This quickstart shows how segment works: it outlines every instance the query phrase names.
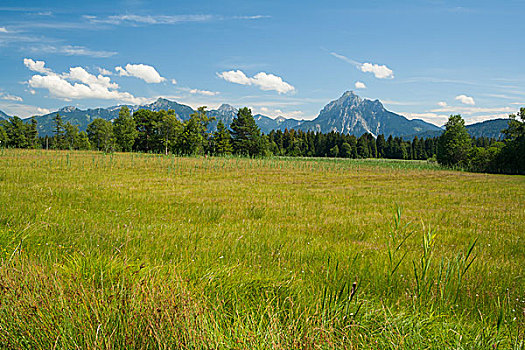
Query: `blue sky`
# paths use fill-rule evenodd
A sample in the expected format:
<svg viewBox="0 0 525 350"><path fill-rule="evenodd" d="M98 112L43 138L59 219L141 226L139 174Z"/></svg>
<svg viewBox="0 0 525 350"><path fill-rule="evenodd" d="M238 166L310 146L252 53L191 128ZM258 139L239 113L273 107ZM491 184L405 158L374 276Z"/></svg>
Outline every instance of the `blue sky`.
<svg viewBox="0 0 525 350"><path fill-rule="evenodd" d="M196 107L204 104L213 109L222 103L251 107L253 111L274 117L280 115L302 119L314 119L324 105L349 89L366 98L381 100L388 109L411 118L420 118L441 126L450 114L462 114L467 123L507 116L525 105L525 0L487 1L239 1L235 0L217 1L24 1L3 0L0 7L0 109L9 114L24 117L56 110L68 104L82 108L104 107L126 103L137 104L154 100L161 96Z"/></svg>

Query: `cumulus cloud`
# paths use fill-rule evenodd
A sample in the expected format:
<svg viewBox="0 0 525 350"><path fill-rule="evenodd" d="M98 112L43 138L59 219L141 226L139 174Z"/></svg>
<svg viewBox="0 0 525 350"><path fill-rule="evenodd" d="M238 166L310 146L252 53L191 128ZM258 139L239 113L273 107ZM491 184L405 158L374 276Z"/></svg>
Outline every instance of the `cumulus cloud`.
<svg viewBox="0 0 525 350"><path fill-rule="evenodd" d="M217 76L229 82L244 85L251 85L251 81L242 71L238 70L233 70L231 71L226 71L221 73L217 73Z"/></svg>
<svg viewBox="0 0 525 350"><path fill-rule="evenodd" d="M438 105L438 106L442 107L446 107L448 106L446 102L442 101L441 101L437 103Z"/></svg>
<svg viewBox="0 0 525 350"><path fill-rule="evenodd" d="M115 100L132 103L141 103L144 99L138 98L127 92L118 91L119 87L117 83L111 82L110 78L100 74L96 76L88 72L82 67L71 67L68 72L61 74L57 74L50 69L45 67L45 62L41 61L35 61L25 58L24 63L30 70L43 74L41 75L33 75L28 82L29 86L34 89L44 89L48 90L50 94L56 97L68 100L93 98L98 99Z"/></svg>
<svg viewBox="0 0 525 350"><path fill-rule="evenodd" d="M359 81L358 81L356 82L355 83L355 88L358 89L365 89L367 88L365 84L363 82Z"/></svg>
<svg viewBox="0 0 525 350"><path fill-rule="evenodd" d="M192 94L198 94L208 96L215 96L219 94L219 92L209 91L207 90L191 89L188 91Z"/></svg>
<svg viewBox="0 0 525 350"><path fill-rule="evenodd" d="M361 71L364 72L369 72L373 73L376 78L381 79L390 79L394 78L393 71L390 69L385 65L381 65L369 63L363 63L360 67Z"/></svg>
<svg viewBox="0 0 525 350"><path fill-rule="evenodd" d="M24 61L24 65L32 71L33 71L44 74L52 74L51 70L45 67L45 62L43 61L35 61L31 59L25 58Z"/></svg>
<svg viewBox="0 0 525 350"><path fill-rule="evenodd" d="M21 97L13 95L6 93L4 93L0 92L0 99L9 101L22 102L23 100Z"/></svg>
<svg viewBox="0 0 525 350"><path fill-rule="evenodd" d="M114 68L119 74L121 76L130 76L138 78L143 80L148 83L160 83L167 80L159 74L154 67L148 65L142 64L128 64L123 68L119 66Z"/></svg>
<svg viewBox="0 0 525 350"><path fill-rule="evenodd" d="M253 85L257 86L262 90L269 91L271 90L276 91L280 94L287 93L295 91L295 88L280 77L273 74L262 72L257 73L254 77L248 77L245 73L239 70L231 70L233 71L228 71L217 73L217 76L229 82L244 85Z"/></svg>
<svg viewBox="0 0 525 350"><path fill-rule="evenodd" d="M171 83L174 85L178 84L177 83L176 79L171 79Z"/></svg>
<svg viewBox="0 0 525 350"><path fill-rule="evenodd" d="M475 102L473 98L469 96L463 95L463 94L455 97L455 100L459 101L464 104L469 105L475 105Z"/></svg>
<svg viewBox="0 0 525 350"><path fill-rule="evenodd" d="M8 33L7 29L4 27L0 27L0 33Z"/></svg>
<svg viewBox="0 0 525 350"><path fill-rule="evenodd" d="M331 55L350 64L355 66L363 72L368 73L373 73L376 78L381 79L393 79L394 75L393 71L385 65L381 65L367 62L363 63L354 60L347 57L343 55L338 54L334 52L330 52Z"/></svg>
<svg viewBox="0 0 525 350"><path fill-rule="evenodd" d="M80 67L71 67L69 73L62 76L74 81L79 81L85 84L90 85L99 85L106 88L117 89L119 88L118 84L111 82L111 79L100 74L96 76L87 72L84 68Z"/></svg>

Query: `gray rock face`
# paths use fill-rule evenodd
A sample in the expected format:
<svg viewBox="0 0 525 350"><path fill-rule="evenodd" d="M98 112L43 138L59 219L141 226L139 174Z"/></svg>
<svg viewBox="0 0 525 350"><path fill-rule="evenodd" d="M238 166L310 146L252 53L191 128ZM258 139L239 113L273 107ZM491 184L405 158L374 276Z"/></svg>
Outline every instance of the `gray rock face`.
<svg viewBox="0 0 525 350"><path fill-rule="evenodd" d="M359 136L365 133L369 133L376 137L379 134L398 136L417 133L430 130L439 130L439 127L421 120L409 120L402 116L386 110L379 100L373 100L362 99L351 91L346 91L339 99L332 101L323 108L316 119L304 123L299 127L304 130L311 130L325 133L333 131Z"/></svg>

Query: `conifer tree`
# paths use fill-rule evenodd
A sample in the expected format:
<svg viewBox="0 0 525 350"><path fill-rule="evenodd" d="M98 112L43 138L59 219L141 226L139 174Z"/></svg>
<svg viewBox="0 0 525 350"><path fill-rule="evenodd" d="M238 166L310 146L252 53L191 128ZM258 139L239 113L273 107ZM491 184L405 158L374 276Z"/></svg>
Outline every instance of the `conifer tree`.
<svg viewBox="0 0 525 350"><path fill-rule="evenodd" d="M213 140L213 153L220 155L229 155L233 152L233 148L231 144L231 136L229 131L220 119L217 125L217 130L214 132L212 140Z"/></svg>
<svg viewBox="0 0 525 350"><path fill-rule="evenodd" d="M245 107L238 110L237 118L234 118L230 126L233 143L233 150L238 154L252 156L262 155L267 151L262 149L264 143L261 140L261 135L260 130L255 121L249 108Z"/></svg>

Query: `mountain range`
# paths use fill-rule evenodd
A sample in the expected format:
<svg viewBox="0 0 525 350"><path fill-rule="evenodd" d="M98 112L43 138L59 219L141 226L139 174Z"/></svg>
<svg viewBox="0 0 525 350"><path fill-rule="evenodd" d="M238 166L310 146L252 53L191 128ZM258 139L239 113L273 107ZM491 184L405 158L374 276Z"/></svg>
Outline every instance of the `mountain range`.
<svg viewBox="0 0 525 350"><path fill-rule="evenodd" d="M10 117L2 111L0 111L0 120L8 119Z"/></svg>
<svg viewBox="0 0 525 350"><path fill-rule="evenodd" d="M403 116L386 110L379 100L363 99L351 91L347 91L339 98L328 103L314 120L300 120L282 117L272 118L259 114L254 115L254 119L262 132L268 133L272 130L279 130L292 129L328 133L334 131L359 136L365 133L370 133L375 136L382 134L386 137L390 135L411 138L415 136L424 137L431 137L438 136L443 132L442 128L419 119L410 120ZM88 124L97 118L111 120L117 117L121 106L83 110L72 106L67 106L57 111L44 115L36 116L39 134L43 136L53 134L54 118L58 112L64 121L79 126L79 130L86 130ZM127 105L131 112L141 109L156 111L172 109L181 120L187 120L194 111L192 107L162 98L158 98L154 103L140 105ZM500 138L502 129L506 128L508 119L496 119L466 126L472 136L482 136ZM222 120L225 125L229 125L237 114L237 109L227 104L223 104L217 109L209 110L208 115L217 119L209 125L209 130L215 130L218 120ZM9 118L6 114L0 111L0 120Z"/></svg>

